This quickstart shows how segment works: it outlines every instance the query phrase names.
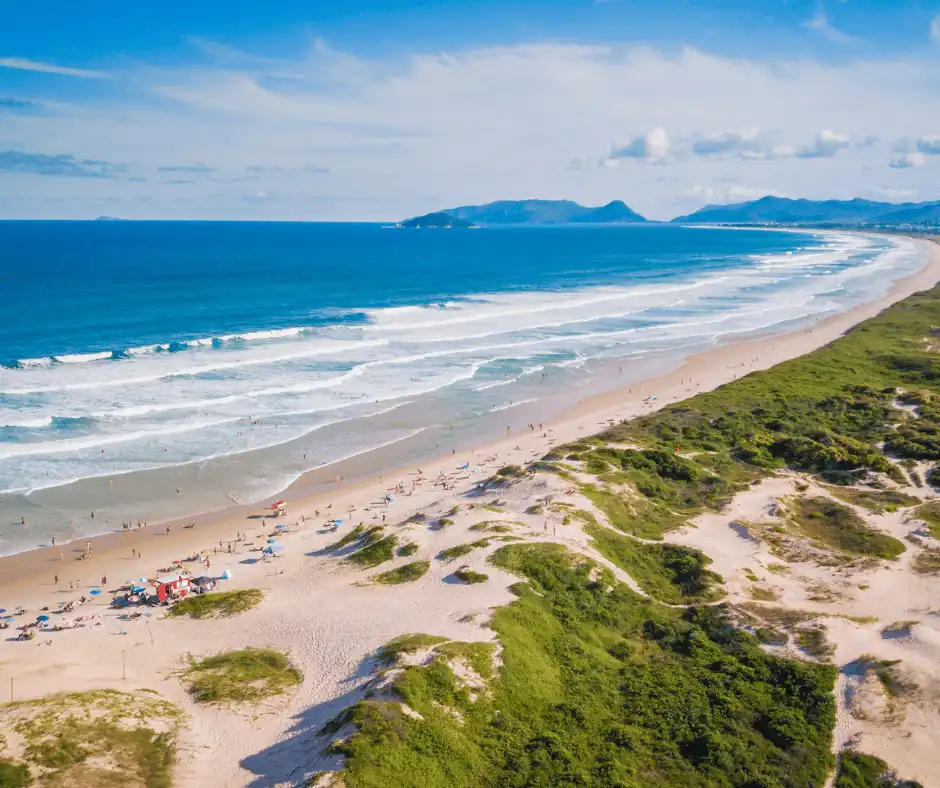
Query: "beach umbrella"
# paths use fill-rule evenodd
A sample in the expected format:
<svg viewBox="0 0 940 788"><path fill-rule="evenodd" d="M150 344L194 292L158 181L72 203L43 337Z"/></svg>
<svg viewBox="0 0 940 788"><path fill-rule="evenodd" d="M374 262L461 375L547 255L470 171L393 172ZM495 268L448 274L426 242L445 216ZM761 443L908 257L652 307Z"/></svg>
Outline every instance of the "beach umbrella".
<svg viewBox="0 0 940 788"><path fill-rule="evenodd" d="M0 608L0 614L6 613L7 611L6 609Z"/></svg>
<svg viewBox="0 0 940 788"><path fill-rule="evenodd" d="M100 589L92 589L89 593L94 596L98 595L102 592L101 591Z"/></svg>
<svg viewBox="0 0 940 788"><path fill-rule="evenodd" d="M37 617L37 621L47 621L49 620L49 616L45 615L41 615Z"/></svg>
<svg viewBox="0 0 940 788"><path fill-rule="evenodd" d="M277 541L273 538L268 538L267 541L268 544L275 544L276 542Z"/></svg>
<svg viewBox="0 0 940 788"><path fill-rule="evenodd" d="M345 522L342 520L338 519L334 521L337 526L341 525Z"/></svg>
<svg viewBox="0 0 940 788"><path fill-rule="evenodd" d="M230 579L232 578L232 574L228 568L226 568L221 575L222 579Z"/></svg>

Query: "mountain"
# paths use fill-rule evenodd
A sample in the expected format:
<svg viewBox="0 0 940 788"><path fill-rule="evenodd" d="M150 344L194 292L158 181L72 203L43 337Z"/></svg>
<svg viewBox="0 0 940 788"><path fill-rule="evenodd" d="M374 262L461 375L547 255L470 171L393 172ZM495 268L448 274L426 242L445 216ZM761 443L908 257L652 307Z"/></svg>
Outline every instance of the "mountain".
<svg viewBox="0 0 940 788"><path fill-rule="evenodd" d="M399 226L406 228L471 228L476 226L473 223L452 215L446 212L436 212L413 218L401 222Z"/></svg>
<svg viewBox="0 0 940 788"><path fill-rule="evenodd" d="M534 200L499 201L481 205L460 206L444 212L477 224L548 224L585 223L646 222L645 218L632 210L621 201L613 201L604 206L596 208L582 206L575 202L567 200Z"/></svg>
<svg viewBox="0 0 940 788"><path fill-rule="evenodd" d="M929 217L934 216L932 222L937 222L938 203L891 203L857 199L845 201L834 200L818 201L767 196L754 201L728 205L709 205L691 214L673 219L675 223L787 224L841 224L885 225L931 223Z"/></svg>

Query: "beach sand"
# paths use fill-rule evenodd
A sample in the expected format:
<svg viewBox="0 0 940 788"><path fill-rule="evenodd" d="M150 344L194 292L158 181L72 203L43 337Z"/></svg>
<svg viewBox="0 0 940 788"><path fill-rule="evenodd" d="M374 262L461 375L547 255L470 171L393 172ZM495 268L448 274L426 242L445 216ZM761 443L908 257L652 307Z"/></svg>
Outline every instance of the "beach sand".
<svg viewBox="0 0 940 788"><path fill-rule="evenodd" d="M192 721L183 733L176 785L292 785L288 767L302 759L309 768L336 765L311 757L305 748L315 729L362 695L371 675L371 656L380 645L405 632L425 632L462 640L491 640L494 634L483 626L490 608L509 602L516 578L484 564L488 551L478 550L458 561L489 575L488 582L468 587L453 578L454 565L432 559L443 549L480 537L468 527L483 519L512 519L516 536L558 541L603 562L578 527L524 512L537 496L564 493L545 473L510 490L503 515L470 510L468 492L502 466L525 463L543 456L553 446L595 433L612 421L629 419L818 348L894 302L940 282L940 247L923 240L929 261L923 270L896 283L885 297L820 322L810 329L731 344L690 357L669 374L589 398L533 430L514 430L473 448L404 467L392 457L382 475L364 475L359 457L329 468L331 473L354 481L324 484L322 471L303 477L279 497L288 501L289 516L273 519L268 503L231 509L178 522L92 538L92 556L81 561L85 541L0 558L0 608L27 607L31 621L41 606L58 604L107 583L99 599L76 612L101 615L102 626L44 634L28 644L0 639L0 687L20 700L65 690L150 688L182 706ZM233 618L208 621L166 618L159 608L138 621L126 622L107 609L108 590L138 576L155 577L160 568L199 551L210 557L212 576L229 567L234 575L225 588L262 588L266 597L257 609ZM287 651L306 677L299 691L253 715L197 706L172 674L185 653L201 655L248 646L272 646ZM323 549L358 523L381 524L384 516L400 540L414 541L433 567L419 582L398 586L371 586L361 581L404 560L370 571L356 570ZM746 593L746 584L736 579L744 566L764 567L767 559L728 527L729 516L722 514L675 535L675 541L698 546L717 561L714 568L729 579L729 597ZM923 580L900 570L881 571L857 609L877 607L877 618L913 618L911 610L926 591ZM929 786L929 755L938 745L937 719L925 719L919 731L878 743L874 751ZM840 619L829 626L839 662L882 651L879 631ZM771 478L735 502L735 518L758 520L790 481ZM940 632L920 626L915 668L940 683ZM806 605L806 588L832 579L796 571L789 578L773 578L787 604ZM298 530L283 537L284 557L264 563L257 553L276 523L299 523ZM837 739L881 729L855 720L842 703ZM405 522L417 511L437 517L459 504L453 525L444 528ZM384 493L400 482L406 491L389 505L382 504ZM454 486L446 491L432 482L445 473ZM345 522L336 533L324 526L333 517ZM900 521L888 525L900 534L907 527ZM578 506L592 507L576 495Z"/></svg>

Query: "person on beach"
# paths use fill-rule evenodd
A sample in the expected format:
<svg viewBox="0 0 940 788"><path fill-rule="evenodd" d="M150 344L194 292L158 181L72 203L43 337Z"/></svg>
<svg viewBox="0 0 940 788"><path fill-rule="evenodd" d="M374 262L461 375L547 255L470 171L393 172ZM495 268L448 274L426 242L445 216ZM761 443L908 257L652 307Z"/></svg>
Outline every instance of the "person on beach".
<svg viewBox="0 0 940 788"><path fill-rule="evenodd" d="M59 577L57 573L54 576L54 584L57 585L58 585L59 579Z"/></svg>
<svg viewBox="0 0 940 788"><path fill-rule="evenodd" d="M51 546L54 547L56 546L56 540L55 536L52 536L51 539Z"/></svg>

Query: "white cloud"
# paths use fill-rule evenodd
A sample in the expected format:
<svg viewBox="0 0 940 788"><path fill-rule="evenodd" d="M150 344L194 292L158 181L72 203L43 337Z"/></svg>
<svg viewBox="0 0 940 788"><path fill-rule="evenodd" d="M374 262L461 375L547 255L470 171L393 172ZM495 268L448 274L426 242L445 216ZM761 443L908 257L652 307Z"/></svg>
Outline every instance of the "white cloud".
<svg viewBox="0 0 940 788"><path fill-rule="evenodd" d="M697 155L717 159L735 157L746 160L760 160L792 157L795 151L789 146L775 144L770 134L762 133L756 126L741 132L721 132L701 138L692 144L692 152Z"/></svg>
<svg viewBox="0 0 940 788"><path fill-rule="evenodd" d="M638 159L650 162L662 162L667 158L670 148L669 138L664 128L656 127L646 134L635 137L624 143L613 144L607 157L600 163L605 167L615 166L620 159Z"/></svg>
<svg viewBox="0 0 940 788"><path fill-rule="evenodd" d="M803 23L805 27L815 32L833 43L843 44L847 44L859 41L858 37L849 34L835 27L820 4L815 14L810 19Z"/></svg>
<svg viewBox="0 0 940 788"><path fill-rule="evenodd" d="M926 135L919 138L916 142L916 148L919 153L927 155L940 155L940 135Z"/></svg>
<svg viewBox="0 0 940 788"><path fill-rule="evenodd" d="M20 58L10 57L8 58L0 58L0 68L13 69L87 78L104 78L108 75L103 72L76 68L66 67Z"/></svg>
<svg viewBox="0 0 940 788"><path fill-rule="evenodd" d="M935 41L940 42L940 15L936 15L930 22L929 31L931 39Z"/></svg>
<svg viewBox="0 0 940 788"><path fill-rule="evenodd" d="M926 160L925 154L918 152L905 153L892 159L889 163L889 167L893 169L906 169L923 166Z"/></svg>
<svg viewBox="0 0 940 788"><path fill-rule="evenodd" d="M816 158L833 158L839 151L852 147L852 141L847 135L840 134L827 129L824 129L817 133L815 140L812 144L799 148L796 152L796 157L805 159Z"/></svg>
<svg viewBox="0 0 940 788"><path fill-rule="evenodd" d="M771 189L759 189L736 184L715 187L696 185L685 191L683 195L705 204L725 204L750 201L766 196L781 196L778 191Z"/></svg>
<svg viewBox="0 0 940 788"><path fill-rule="evenodd" d="M790 196L849 198L866 192L877 169L887 189L901 184L879 148L850 142L867 138L918 140L926 130L940 129L940 105L933 97L933 63L914 59L837 61L731 59L691 49L664 52L650 47L549 44L481 48L389 60L358 58L317 45L293 59L232 58L170 69L145 66L93 84L86 103L81 96L91 83L71 79L67 96L56 79L55 112L3 114L5 144L30 154L71 155L77 160L129 162L127 175L108 179L39 177L25 173L0 175L0 216L86 216L98 200L117 199L127 217L394 219L452 205L529 197L568 198L595 205L621 198L645 215L670 219L684 184L713 184L718 174L734 183L754 182ZM192 184L157 186L160 166L191 166L203 161L217 172ZM904 172L904 187L939 196L940 187L926 166ZM663 167L621 166L629 161L670 162L669 173L682 181L666 181ZM610 149L610 141L625 130L649 132ZM707 140L713 153L685 156ZM247 171L261 179L253 184L236 182ZM606 152L605 162L615 169L594 166ZM321 172L303 171L303 164L314 164ZM259 191L281 199L258 199ZM573 159L588 167L568 168Z"/></svg>

